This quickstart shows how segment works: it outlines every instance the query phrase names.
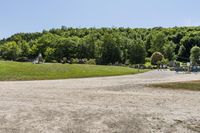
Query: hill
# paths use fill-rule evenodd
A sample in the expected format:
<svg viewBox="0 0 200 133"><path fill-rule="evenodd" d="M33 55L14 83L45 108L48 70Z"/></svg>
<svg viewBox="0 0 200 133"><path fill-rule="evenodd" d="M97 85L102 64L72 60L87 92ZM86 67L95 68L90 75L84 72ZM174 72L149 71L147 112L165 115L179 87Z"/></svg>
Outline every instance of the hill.
<svg viewBox="0 0 200 133"><path fill-rule="evenodd" d="M40 52L42 54L47 62L61 62L65 58L70 61L76 59L95 59L97 64L113 64L117 63L128 64L143 64L146 57L150 57L154 52L161 52L165 57L165 59L171 60L176 58L178 61L182 61L184 62L189 61L190 51L192 47L196 45L200 47L200 27L184 27L164 28L160 27L148 29L140 28L133 29L129 28L68 28L64 26L58 29L52 29L48 31L45 30L41 33L21 33L13 35L8 38L0 40L0 57L6 60L24 61L31 60L35 59Z"/></svg>

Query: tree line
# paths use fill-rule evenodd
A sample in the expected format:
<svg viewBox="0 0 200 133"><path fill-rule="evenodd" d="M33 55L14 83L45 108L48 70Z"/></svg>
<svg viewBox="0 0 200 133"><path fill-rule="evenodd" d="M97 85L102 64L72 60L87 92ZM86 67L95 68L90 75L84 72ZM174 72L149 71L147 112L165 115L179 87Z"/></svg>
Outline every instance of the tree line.
<svg viewBox="0 0 200 133"><path fill-rule="evenodd" d="M89 60L91 59L95 60L97 64L113 64L117 63L126 64L141 64L145 63L145 58L151 57L153 53L158 52L162 53L167 61L176 60L186 62L190 60L190 54L191 49L195 46L200 46L200 27L183 27L165 28L159 27L146 29L144 28L134 28L136 29L129 28L69 28L62 26L61 28L48 30L44 30L43 32L31 33L19 33L11 36L11 37L0 40L0 58L7 60L22 61L30 61L34 59L41 53L45 59L46 62L61 62L64 60L70 61L76 59L85 59Z"/></svg>

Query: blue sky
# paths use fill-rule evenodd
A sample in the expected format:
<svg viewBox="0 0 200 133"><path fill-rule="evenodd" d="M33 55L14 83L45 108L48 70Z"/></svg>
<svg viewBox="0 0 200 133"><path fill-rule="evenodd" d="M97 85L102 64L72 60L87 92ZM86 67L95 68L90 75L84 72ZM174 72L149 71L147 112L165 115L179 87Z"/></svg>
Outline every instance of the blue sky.
<svg viewBox="0 0 200 133"><path fill-rule="evenodd" d="M164 27L185 26L200 26L200 0L0 0L0 17L1 15L0 24L0 38L7 37L15 33L22 32L32 32L41 31L44 29L57 28L63 25L69 27L134 27L155 27L160 26Z"/></svg>

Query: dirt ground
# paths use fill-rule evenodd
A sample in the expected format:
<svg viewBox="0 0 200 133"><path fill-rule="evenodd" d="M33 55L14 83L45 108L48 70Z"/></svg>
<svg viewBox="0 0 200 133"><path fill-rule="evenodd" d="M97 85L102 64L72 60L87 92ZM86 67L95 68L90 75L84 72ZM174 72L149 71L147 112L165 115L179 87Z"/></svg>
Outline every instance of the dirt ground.
<svg viewBox="0 0 200 133"><path fill-rule="evenodd" d="M200 92L195 91L177 90L157 89L145 87L149 83L172 82L194 80L200 80L200 74L176 74L175 72L165 71L152 71L146 73L134 75L111 77L76 79L61 80L39 81L0 82L0 133L83 133L164 133L191 133L200 132Z"/></svg>

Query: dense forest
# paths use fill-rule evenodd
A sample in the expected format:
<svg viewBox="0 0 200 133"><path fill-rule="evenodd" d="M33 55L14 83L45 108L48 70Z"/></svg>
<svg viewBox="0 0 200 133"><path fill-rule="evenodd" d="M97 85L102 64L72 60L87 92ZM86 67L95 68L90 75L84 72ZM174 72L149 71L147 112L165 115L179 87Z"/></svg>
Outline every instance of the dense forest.
<svg viewBox="0 0 200 133"><path fill-rule="evenodd" d="M12 36L8 38L0 40L0 58L5 60L24 61L32 61L41 53L44 58L46 62L57 62L83 60L95 60L97 64L114 64L118 63L123 64L144 64L147 57L151 57L154 52L159 52L163 54L164 58L168 61L175 60L183 62L189 61L191 48L195 46L200 46L200 27L182 27L166 28L158 27L149 29L141 28L134 28L136 29L128 28L68 28L64 26L58 29L52 29L48 31L44 30L43 32L39 33L19 33Z"/></svg>

